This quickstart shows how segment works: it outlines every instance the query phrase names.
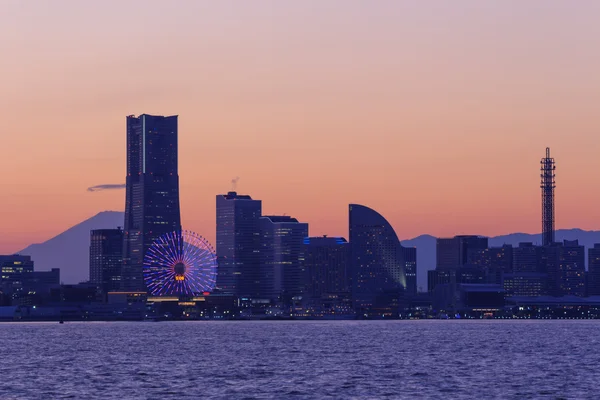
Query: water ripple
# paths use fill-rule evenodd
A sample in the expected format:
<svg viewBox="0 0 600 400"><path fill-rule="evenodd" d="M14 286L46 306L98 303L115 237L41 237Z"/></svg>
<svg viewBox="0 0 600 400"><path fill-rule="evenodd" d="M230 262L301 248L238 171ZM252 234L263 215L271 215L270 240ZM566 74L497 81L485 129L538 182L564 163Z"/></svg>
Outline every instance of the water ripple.
<svg viewBox="0 0 600 400"><path fill-rule="evenodd" d="M306 321L202 322L145 323L0 323L0 339L3 344L0 389L0 399L191 399L204 398L227 399L353 399L410 398L453 399L492 398L513 399L562 398L593 399L600 388L600 354L597 350L600 321Z"/></svg>

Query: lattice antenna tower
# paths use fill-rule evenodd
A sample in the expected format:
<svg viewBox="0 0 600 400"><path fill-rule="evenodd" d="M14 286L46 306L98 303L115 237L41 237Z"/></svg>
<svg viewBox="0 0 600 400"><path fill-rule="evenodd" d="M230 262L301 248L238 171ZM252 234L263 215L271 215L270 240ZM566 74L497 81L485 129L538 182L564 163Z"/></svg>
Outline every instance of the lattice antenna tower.
<svg viewBox="0 0 600 400"><path fill-rule="evenodd" d="M542 206L542 245L547 246L555 242L555 211L554 190L556 186L555 177L555 159L550 157L550 148L546 148L546 157L541 159L541 182Z"/></svg>

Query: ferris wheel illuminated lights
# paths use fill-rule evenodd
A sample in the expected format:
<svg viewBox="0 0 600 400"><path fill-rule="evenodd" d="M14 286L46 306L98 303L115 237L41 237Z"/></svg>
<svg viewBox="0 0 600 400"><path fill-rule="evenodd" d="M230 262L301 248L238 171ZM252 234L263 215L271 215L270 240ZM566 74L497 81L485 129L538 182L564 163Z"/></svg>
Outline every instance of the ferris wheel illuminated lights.
<svg viewBox="0 0 600 400"><path fill-rule="evenodd" d="M217 265L215 252L209 242L201 236L193 232L186 230L167 233L161 236L153 243L146 253L144 259L144 281L149 293L154 296L171 295L194 295L212 291L216 283L216 271Z"/></svg>

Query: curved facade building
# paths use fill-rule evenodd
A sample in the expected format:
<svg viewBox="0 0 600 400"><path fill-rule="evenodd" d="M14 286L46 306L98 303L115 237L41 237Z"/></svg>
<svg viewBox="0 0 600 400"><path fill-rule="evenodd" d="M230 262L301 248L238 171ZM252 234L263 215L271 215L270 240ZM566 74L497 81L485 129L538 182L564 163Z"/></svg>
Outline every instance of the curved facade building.
<svg viewBox="0 0 600 400"><path fill-rule="evenodd" d="M404 264L403 249L394 230L385 218L375 211L365 206L354 204L349 204L349 232L351 253L352 287L352 294L355 310L362 314L383 316L397 314L399 302L406 288L406 281Z"/></svg>

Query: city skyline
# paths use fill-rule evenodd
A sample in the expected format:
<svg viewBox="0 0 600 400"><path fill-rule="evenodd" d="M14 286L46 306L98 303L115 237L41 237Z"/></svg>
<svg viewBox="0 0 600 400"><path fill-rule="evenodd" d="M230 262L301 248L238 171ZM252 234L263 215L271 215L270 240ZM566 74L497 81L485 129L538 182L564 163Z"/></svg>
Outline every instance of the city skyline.
<svg viewBox="0 0 600 400"><path fill-rule="evenodd" d="M426 233L441 237L462 234L494 235L517 231L538 233L540 211L538 161L548 146L560 167L556 192L556 228L598 229L595 203L600 202L600 193L581 174L600 167L593 151L600 143L596 133L600 128L592 106L598 102L600 83L595 73L600 61L590 49L599 47L596 23L600 8L595 2L580 2L576 8L557 2L518 4L430 6L387 3L366 7L357 2L345 2L343 9L320 4L280 4L263 2L255 6L189 2L176 9L160 7L158 2L120 4L107 2L92 5L63 1L52 7L10 2L0 4L0 37L10 38L0 45L10 56L0 69L7 78L0 104L5 111L3 145L10 150L0 161L2 173L0 253L11 253L45 240L102 210L123 210L123 190L86 191L91 186L124 183L123 114L141 112L180 115L181 214L184 227L204 234L214 244L214 195L228 191L232 177L240 176L239 191L264 200L268 214L289 214L311 223L310 235L347 236L345 208L350 203L366 204L384 214L402 240ZM161 36L153 36L149 26L122 17L139 11L147 18L163 17ZM153 42L152 50L132 45L143 39ZM316 29L306 30L306 20ZM569 20L568 30L559 22ZM108 20L112 33L105 34Z"/></svg>
<svg viewBox="0 0 600 400"><path fill-rule="evenodd" d="M600 100L600 0L457 1L273 0L60 0L44 1L0 0L0 145L0 338L6 344L0 398L293 398L591 398L600 390L596 336L600 321L600 176L598 104Z"/></svg>

